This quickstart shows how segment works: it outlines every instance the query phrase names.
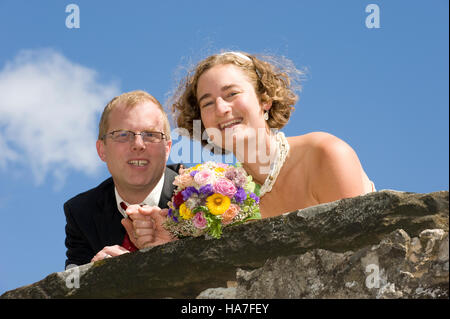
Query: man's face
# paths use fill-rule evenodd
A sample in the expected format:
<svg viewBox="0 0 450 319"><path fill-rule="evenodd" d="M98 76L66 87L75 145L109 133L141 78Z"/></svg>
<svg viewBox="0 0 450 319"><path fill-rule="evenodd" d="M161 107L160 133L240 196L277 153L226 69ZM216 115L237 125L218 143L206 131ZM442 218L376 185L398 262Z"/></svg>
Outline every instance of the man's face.
<svg viewBox="0 0 450 319"><path fill-rule="evenodd" d="M130 192L149 192L154 188L164 172L171 146L171 141L162 140L160 143L145 143L140 135L136 135L132 141L123 143L118 142L113 140L109 134L105 139L97 141L97 150L100 157L107 165L108 169L112 176L120 195ZM126 130L138 133L145 131L164 132L164 124L161 111L156 104L149 102L145 102L132 107L127 107L124 105L119 105L109 113L109 122L108 133L118 130Z"/></svg>

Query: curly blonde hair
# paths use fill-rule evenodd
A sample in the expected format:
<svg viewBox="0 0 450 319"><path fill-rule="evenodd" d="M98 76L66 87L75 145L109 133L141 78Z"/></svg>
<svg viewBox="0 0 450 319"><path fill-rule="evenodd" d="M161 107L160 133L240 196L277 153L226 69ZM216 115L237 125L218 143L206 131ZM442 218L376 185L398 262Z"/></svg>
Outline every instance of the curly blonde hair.
<svg viewBox="0 0 450 319"><path fill-rule="evenodd" d="M258 58L254 55L242 52L227 52L219 54L211 55L197 64L180 83L176 90L171 100L173 114L178 127L186 129L192 137L194 121L201 119L200 108L198 104L197 89L198 81L201 75L206 71L217 65L232 64L240 68L249 78L261 103L268 102L272 102L267 123L270 128L281 129L287 124L298 98L294 91L301 90L299 81L303 73L295 68L292 62L285 58L279 59L269 56L262 56ZM201 129L202 136L205 129L202 122ZM208 142L201 140L202 144L206 145Z"/></svg>

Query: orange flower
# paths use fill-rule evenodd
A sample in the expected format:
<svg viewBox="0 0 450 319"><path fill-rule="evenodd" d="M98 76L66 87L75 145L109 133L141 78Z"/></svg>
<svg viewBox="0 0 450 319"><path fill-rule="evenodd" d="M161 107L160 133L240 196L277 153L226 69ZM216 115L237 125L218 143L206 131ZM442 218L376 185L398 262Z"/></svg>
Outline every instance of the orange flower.
<svg viewBox="0 0 450 319"><path fill-rule="evenodd" d="M240 209L240 207L239 206L235 204L231 204L228 210L223 214L222 215L222 224L226 225L230 223L231 223L235 216L239 213Z"/></svg>

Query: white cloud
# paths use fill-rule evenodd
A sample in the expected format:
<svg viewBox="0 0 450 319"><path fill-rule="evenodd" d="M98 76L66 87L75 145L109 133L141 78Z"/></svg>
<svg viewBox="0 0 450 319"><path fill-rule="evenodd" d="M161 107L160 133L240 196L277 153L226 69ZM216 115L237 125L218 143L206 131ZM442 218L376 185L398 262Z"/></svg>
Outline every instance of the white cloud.
<svg viewBox="0 0 450 319"><path fill-rule="evenodd" d="M48 174L52 175L59 183L63 182L69 170L73 170L88 174L94 174L101 165L95 150L95 143L97 136L98 117L107 102L120 92L115 84L99 84L96 71L72 62L59 53L52 50L38 50L36 51L22 51L0 71L0 169L30 169L37 184L42 183Z"/></svg>

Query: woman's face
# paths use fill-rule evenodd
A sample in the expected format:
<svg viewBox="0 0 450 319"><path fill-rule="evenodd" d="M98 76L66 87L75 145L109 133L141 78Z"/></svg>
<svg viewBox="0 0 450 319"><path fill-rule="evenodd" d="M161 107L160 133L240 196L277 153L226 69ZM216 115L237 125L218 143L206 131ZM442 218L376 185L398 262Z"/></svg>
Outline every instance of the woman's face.
<svg viewBox="0 0 450 319"><path fill-rule="evenodd" d="M249 79L240 68L232 64L225 64L223 65L217 65L206 71L200 76L197 86L197 92L198 102L200 109L202 121L211 139L216 144L227 150L234 151L234 147L239 140L243 141L257 136L258 132L265 132L267 128L263 115L264 111L270 109L270 103L261 104L253 86Z"/></svg>

